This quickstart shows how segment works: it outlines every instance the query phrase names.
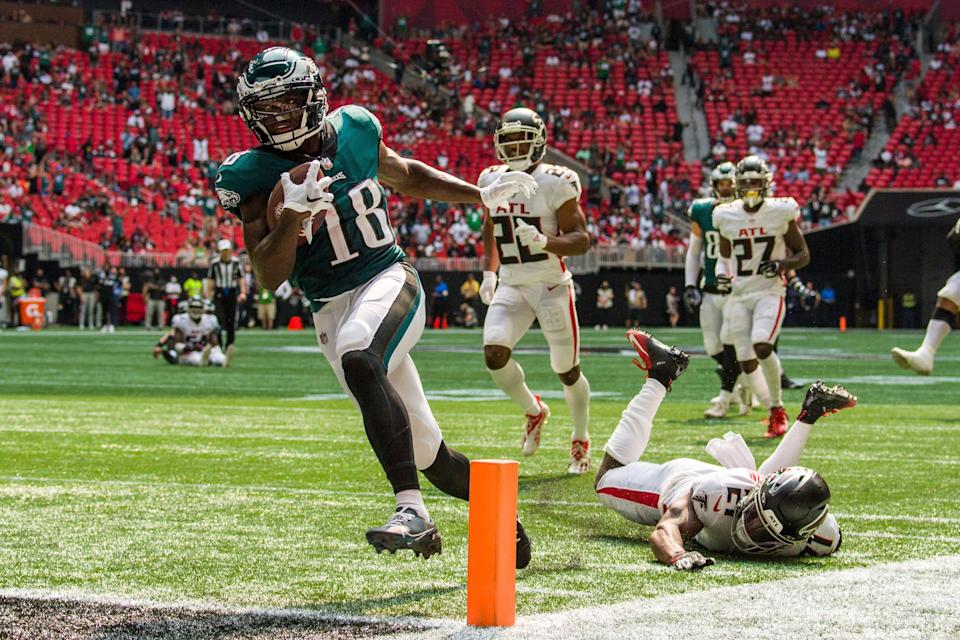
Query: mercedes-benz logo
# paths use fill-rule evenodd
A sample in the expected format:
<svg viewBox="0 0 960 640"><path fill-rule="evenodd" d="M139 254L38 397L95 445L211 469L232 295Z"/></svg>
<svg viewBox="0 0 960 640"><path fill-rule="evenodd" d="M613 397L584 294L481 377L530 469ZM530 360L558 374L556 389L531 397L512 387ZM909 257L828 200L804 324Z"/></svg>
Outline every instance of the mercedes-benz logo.
<svg viewBox="0 0 960 640"><path fill-rule="evenodd" d="M960 198L954 197L946 197L921 201L910 205L907 209L907 214L914 217L923 218L947 216L960 214Z"/></svg>

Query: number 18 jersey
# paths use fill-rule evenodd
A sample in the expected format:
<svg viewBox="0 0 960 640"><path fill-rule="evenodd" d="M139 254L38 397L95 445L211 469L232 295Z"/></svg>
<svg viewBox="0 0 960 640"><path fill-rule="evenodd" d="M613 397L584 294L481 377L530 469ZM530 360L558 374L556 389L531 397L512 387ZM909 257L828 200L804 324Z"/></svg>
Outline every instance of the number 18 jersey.
<svg viewBox="0 0 960 640"><path fill-rule="evenodd" d="M714 226L721 235L729 240L732 246L732 257L734 276L732 292L733 296L762 295L784 295L785 285L782 276L768 277L758 273L759 264L771 260L782 260L786 258L787 250L784 238L791 221L797 220L800 214L798 204L792 197L781 198L766 198L757 211L752 213L745 210L743 201L738 199L730 203L720 204L714 208L712 218Z"/></svg>
<svg viewBox="0 0 960 640"><path fill-rule="evenodd" d="M489 212L493 224L496 247L500 260L500 281L509 285L547 284L552 285L568 282L572 277L561 257L543 250L533 249L520 243L514 234L517 221L521 220L550 235L557 235L559 231L556 212L565 203L572 199L578 200L582 191L576 171L560 166L540 162L530 174L538 184L538 191L530 199L518 194L495 210ZM479 177L478 186L484 188L510 169L503 164L486 168ZM492 251L493 247L485 247L485 251Z"/></svg>

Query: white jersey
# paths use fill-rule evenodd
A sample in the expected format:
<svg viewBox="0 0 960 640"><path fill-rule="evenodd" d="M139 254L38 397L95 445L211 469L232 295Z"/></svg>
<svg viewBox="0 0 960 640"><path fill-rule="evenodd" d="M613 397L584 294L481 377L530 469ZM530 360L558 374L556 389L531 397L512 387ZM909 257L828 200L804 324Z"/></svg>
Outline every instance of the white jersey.
<svg viewBox="0 0 960 640"><path fill-rule="evenodd" d="M692 499L695 513L703 525L703 529L698 533L695 539L699 544L712 551L728 553L736 551L732 541L733 518L737 505L742 497L762 480L758 472L742 468L725 469L719 468L715 472L685 480L692 491Z"/></svg>
<svg viewBox="0 0 960 640"><path fill-rule="evenodd" d="M502 283L512 285L542 284L555 285L570 281L572 276L560 256L520 244L515 237L514 231L517 221L521 220L539 228L542 232L552 235L559 234L556 211L565 203L573 199L578 201L582 190L576 171L560 166L541 162L530 174L539 185L537 193L531 199L518 195L502 205L495 211L490 211L500 263L499 275ZM496 165L485 169L479 177L478 186L484 188L510 169L504 165ZM485 246L485 252L494 249Z"/></svg>
<svg viewBox="0 0 960 640"><path fill-rule="evenodd" d="M204 314L199 321L195 321L190 317L188 313L181 313L174 316L172 323L173 328L178 330L184 335L184 341L187 350L199 350L207 345L210 334L219 330L219 324L215 316L211 314Z"/></svg>
<svg viewBox="0 0 960 640"><path fill-rule="evenodd" d="M718 232L731 242L734 273L732 292L733 296L760 295L785 295L785 282L782 276L768 277L757 273L759 265L765 261L786 259L787 249L784 238L790 222L798 220L800 213L798 204L792 197L781 198L765 198L758 211L751 213L745 210L743 201L738 199L730 203L718 204L713 211L713 223Z"/></svg>

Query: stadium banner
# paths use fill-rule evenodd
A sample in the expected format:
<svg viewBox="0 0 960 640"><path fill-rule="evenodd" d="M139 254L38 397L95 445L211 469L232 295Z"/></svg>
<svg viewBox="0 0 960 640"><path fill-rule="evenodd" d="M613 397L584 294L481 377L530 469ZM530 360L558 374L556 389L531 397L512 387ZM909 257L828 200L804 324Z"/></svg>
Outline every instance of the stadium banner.
<svg viewBox="0 0 960 640"><path fill-rule="evenodd" d="M960 191L952 189L872 189L860 206L859 222L865 226L876 227L950 227L960 215Z"/></svg>

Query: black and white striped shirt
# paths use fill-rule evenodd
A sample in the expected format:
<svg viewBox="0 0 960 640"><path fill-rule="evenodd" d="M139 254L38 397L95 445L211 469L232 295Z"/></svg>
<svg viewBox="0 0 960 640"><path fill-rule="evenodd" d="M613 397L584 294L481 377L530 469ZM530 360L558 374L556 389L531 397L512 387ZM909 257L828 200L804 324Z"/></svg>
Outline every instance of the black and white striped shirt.
<svg viewBox="0 0 960 640"><path fill-rule="evenodd" d="M207 278L213 281L215 289L230 289L236 291L239 289L242 276L242 272L239 259L234 256L228 262L223 262L219 257L214 259L210 264L208 271Z"/></svg>

